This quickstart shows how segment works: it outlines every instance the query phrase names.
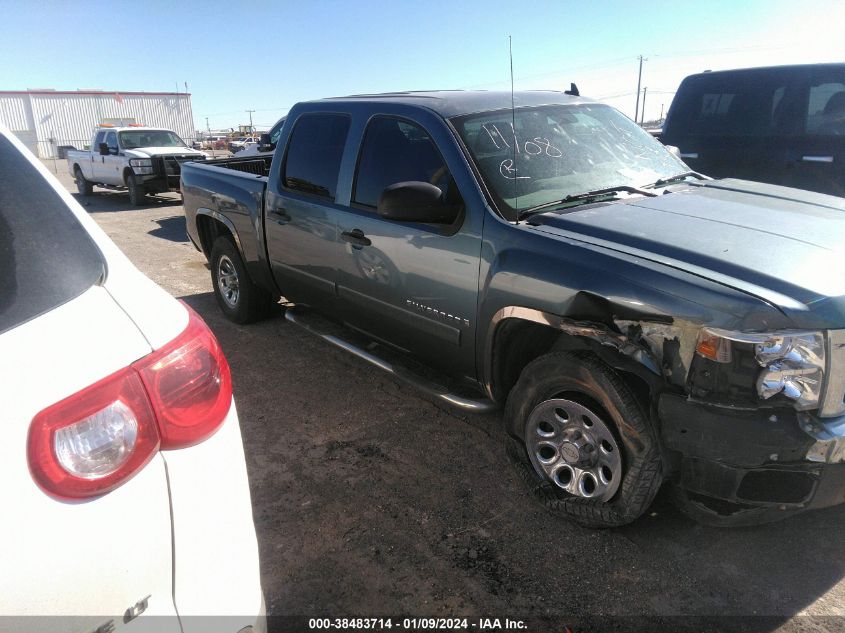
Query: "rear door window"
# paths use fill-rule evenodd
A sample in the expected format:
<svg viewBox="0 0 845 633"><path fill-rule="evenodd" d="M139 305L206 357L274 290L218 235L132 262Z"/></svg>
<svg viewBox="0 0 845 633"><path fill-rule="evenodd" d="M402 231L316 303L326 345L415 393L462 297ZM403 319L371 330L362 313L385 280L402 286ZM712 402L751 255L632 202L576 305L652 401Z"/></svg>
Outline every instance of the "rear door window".
<svg viewBox="0 0 845 633"><path fill-rule="evenodd" d="M350 124L350 117L342 114L321 114L303 114L296 122L288 146L283 168L283 181L286 188L333 201L335 200L340 165Z"/></svg>
<svg viewBox="0 0 845 633"><path fill-rule="evenodd" d="M58 194L5 136L0 135L0 271L0 334L79 296L105 275L105 262L99 249Z"/></svg>

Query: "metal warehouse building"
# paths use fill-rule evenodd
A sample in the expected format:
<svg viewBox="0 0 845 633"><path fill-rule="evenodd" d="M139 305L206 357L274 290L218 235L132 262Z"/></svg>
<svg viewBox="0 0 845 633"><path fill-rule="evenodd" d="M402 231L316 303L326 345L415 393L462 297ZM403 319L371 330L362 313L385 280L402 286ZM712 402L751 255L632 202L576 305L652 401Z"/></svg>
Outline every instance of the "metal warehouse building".
<svg viewBox="0 0 845 633"><path fill-rule="evenodd" d="M136 124L172 129L189 143L195 135L190 93L109 92L88 90L69 91L47 90L29 90L25 91L0 91L0 123L7 127L42 159L57 156L59 147L70 146L80 149L89 144L95 127L101 124L125 125Z"/></svg>

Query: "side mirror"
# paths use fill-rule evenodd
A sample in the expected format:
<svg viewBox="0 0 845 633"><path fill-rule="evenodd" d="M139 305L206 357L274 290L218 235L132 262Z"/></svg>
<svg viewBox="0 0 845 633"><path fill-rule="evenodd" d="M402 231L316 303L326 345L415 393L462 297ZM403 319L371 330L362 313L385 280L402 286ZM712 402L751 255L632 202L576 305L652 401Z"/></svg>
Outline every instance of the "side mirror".
<svg viewBox="0 0 845 633"><path fill-rule="evenodd" d="M432 184L419 181L409 181L396 183L386 188L380 196L377 207L377 211L381 217L396 221L447 224L454 222L456 209L444 203L441 189Z"/></svg>
<svg viewBox="0 0 845 633"><path fill-rule="evenodd" d="M275 144L271 142L271 138L269 134L261 134L259 138L258 145L258 150L264 152L271 151L275 149Z"/></svg>
<svg viewBox="0 0 845 633"><path fill-rule="evenodd" d="M665 145L666 149L673 155L677 158L680 159L682 158L681 153L678 147L677 146L669 145Z"/></svg>
<svg viewBox="0 0 845 633"><path fill-rule="evenodd" d="M110 155L109 148L107 144L108 143L100 143L98 147L99 155L104 156Z"/></svg>

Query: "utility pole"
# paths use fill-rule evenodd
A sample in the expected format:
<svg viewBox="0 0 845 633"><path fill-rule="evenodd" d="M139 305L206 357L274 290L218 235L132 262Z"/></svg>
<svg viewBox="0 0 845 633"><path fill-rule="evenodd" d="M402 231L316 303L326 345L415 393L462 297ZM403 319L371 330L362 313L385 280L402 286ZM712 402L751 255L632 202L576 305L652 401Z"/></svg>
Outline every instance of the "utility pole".
<svg viewBox="0 0 845 633"><path fill-rule="evenodd" d="M642 68L643 62L648 60L641 55L638 57L639 61L639 69L638 76L637 91L634 122L636 122L639 117L639 103L641 86Z"/></svg>
<svg viewBox="0 0 845 633"><path fill-rule="evenodd" d="M661 103L661 107L659 120L662 121L663 119L663 115L664 105L665 104Z"/></svg>
<svg viewBox="0 0 845 633"><path fill-rule="evenodd" d="M250 133L254 133L252 114L256 111L254 110L246 110L246 112L248 112L250 116Z"/></svg>
<svg viewBox="0 0 845 633"><path fill-rule="evenodd" d="M645 111L646 96L647 92L647 87L643 87L643 91L642 110L640 124L644 123Z"/></svg>

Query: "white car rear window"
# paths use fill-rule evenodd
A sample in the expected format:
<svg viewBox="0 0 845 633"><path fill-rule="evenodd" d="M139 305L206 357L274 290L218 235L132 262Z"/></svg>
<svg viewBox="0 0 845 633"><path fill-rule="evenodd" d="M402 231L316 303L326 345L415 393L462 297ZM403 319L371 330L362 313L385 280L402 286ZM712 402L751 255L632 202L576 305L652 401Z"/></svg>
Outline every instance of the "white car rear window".
<svg viewBox="0 0 845 633"><path fill-rule="evenodd" d="M15 327L76 297L103 278L106 268L105 261L99 249L57 193L6 137L0 136L0 333Z"/></svg>

